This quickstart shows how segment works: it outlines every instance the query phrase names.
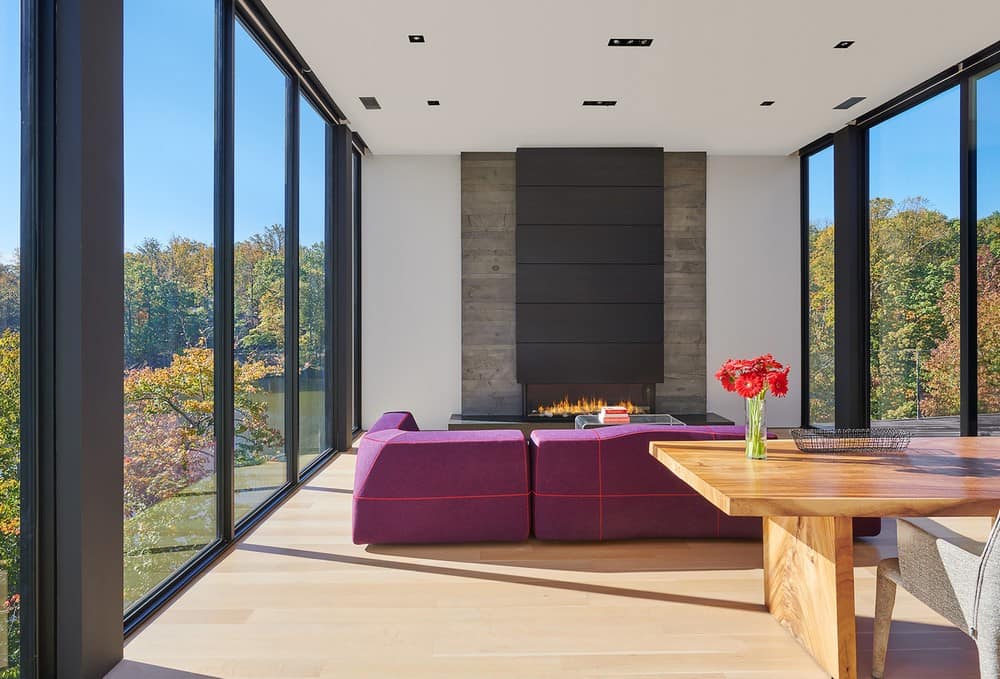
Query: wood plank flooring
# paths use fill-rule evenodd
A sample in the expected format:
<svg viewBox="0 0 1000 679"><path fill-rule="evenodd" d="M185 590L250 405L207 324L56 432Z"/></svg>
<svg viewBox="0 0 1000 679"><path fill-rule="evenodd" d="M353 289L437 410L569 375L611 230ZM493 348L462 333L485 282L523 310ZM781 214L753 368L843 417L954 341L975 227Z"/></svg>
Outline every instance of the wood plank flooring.
<svg viewBox="0 0 1000 679"><path fill-rule="evenodd" d="M544 543L379 547L354 546L350 541L351 489L355 456L341 455L127 644L124 661L108 676L177 679L201 677L518 678L668 677L672 679L820 679L826 675L764 609L760 543L740 541L648 541L562 544ZM977 677L975 648L967 638L903 591L899 593L885 677L907 679ZM894 551L894 525L888 521L881 537L855 544L859 676L869 675L876 562ZM989 518L944 520L957 530L981 538L989 530Z"/></svg>

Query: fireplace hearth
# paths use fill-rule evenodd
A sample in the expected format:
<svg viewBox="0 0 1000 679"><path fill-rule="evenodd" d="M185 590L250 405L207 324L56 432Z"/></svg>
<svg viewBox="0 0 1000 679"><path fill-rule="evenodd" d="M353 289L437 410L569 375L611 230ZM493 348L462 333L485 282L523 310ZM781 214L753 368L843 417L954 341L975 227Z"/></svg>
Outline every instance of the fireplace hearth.
<svg viewBox="0 0 1000 679"><path fill-rule="evenodd" d="M580 414L596 414L605 406L625 406L631 414L647 414L655 412L655 385L649 384L612 383L570 384L556 383L558 384L524 384L524 417L531 419L562 419L571 420Z"/></svg>

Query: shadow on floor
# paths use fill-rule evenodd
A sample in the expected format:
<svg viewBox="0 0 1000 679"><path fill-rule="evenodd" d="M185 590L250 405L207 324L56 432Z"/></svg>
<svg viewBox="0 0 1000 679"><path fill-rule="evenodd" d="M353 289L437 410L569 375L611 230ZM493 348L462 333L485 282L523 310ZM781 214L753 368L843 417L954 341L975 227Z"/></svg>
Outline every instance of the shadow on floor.
<svg viewBox="0 0 1000 679"><path fill-rule="evenodd" d="M353 491L349 489L335 488L325 487L313 485L306 485L301 489L307 491L315 491L353 495Z"/></svg>
<svg viewBox="0 0 1000 679"><path fill-rule="evenodd" d="M106 675L104 679L130 679L134 678L149 679L220 679L218 677L139 662L126 659L122 661Z"/></svg>
<svg viewBox="0 0 1000 679"><path fill-rule="evenodd" d="M548 542L531 538L521 543L478 543L419 545L368 545L365 551L373 555L516 567L531 569L607 573L740 570L762 569L762 549L759 540L708 539L704 540L668 539L565 542Z"/></svg>
<svg viewBox="0 0 1000 679"><path fill-rule="evenodd" d="M659 592L552 579L417 563L305 550L244 543L237 549L248 551L377 568L494 582L633 598L664 602L713 607L755 612L764 611L763 605L732 600Z"/></svg>
<svg viewBox="0 0 1000 679"><path fill-rule="evenodd" d="M594 572L648 572L749 570L762 568L762 545L760 539L692 539L688 538L573 542L545 542L533 538L521 543L490 543L443 545L368 545L365 551L373 555L423 559L473 564L485 564L547 570ZM894 522L884 522L883 535L855 540L855 567L875 567L880 559L895 555ZM888 533L885 525L892 523L892 527Z"/></svg>

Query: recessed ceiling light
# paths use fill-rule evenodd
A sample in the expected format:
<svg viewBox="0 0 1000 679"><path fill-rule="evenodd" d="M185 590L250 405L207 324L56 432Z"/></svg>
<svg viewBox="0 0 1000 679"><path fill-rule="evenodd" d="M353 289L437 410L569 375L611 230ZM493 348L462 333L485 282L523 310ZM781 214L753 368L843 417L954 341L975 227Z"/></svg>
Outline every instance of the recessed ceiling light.
<svg viewBox="0 0 1000 679"><path fill-rule="evenodd" d="M834 45L834 49L846 49L850 47L854 44L854 40L843 40Z"/></svg>
<svg viewBox="0 0 1000 679"><path fill-rule="evenodd" d="M653 41L653 38L610 38L607 46L616 47L650 47Z"/></svg>
<svg viewBox="0 0 1000 679"><path fill-rule="evenodd" d="M430 106L440 106L440 101L438 100L430 99L432 100L427 100L427 105Z"/></svg>
<svg viewBox="0 0 1000 679"><path fill-rule="evenodd" d="M371 96L364 97L359 98L361 102L365 109L370 110L380 110L381 106L375 97Z"/></svg>
<svg viewBox="0 0 1000 679"><path fill-rule="evenodd" d="M425 43L426 41L424 35L418 34L412 34L407 36L410 43Z"/></svg>
<svg viewBox="0 0 1000 679"><path fill-rule="evenodd" d="M863 100L867 97L850 97L834 107L832 107L836 110L843 110L848 109L852 107Z"/></svg>
<svg viewBox="0 0 1000 679"><path fill-rule="evenodd" d="M760 106L765 107L769 107L773 105L774 105L775 101L771 100L765 100L760 103Z"/></svg>
<svg viewBox="0 0 1000 679"><path fill-rule="evenodd" d="M617 100L583 100L583 106L594 106L611 107L617 104Z"/></svg>

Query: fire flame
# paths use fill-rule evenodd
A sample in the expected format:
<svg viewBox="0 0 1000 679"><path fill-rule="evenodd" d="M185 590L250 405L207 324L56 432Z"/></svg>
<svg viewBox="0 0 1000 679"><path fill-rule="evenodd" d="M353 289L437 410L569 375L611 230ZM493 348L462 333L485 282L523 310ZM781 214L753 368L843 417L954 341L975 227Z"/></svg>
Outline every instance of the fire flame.
<svg viewBox="0 0 1000 679"><path fill-rule="evenodd" d="M602 408L612 404L600 398L581 398L572 404L565 395L562 400L546 405L540 405L535 409L534 414L548 416L569 416L581 414L590 414L599 412ZM613 405L625 407L630 415L641 412L640 408L630 401L626 400Z"/></svg>

